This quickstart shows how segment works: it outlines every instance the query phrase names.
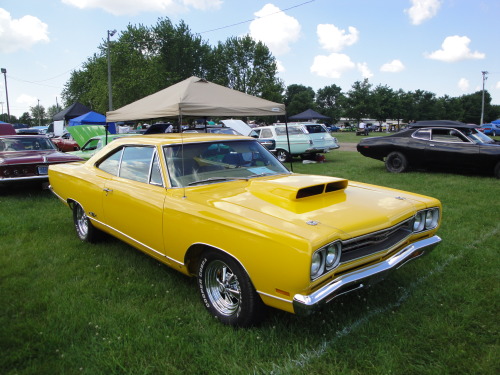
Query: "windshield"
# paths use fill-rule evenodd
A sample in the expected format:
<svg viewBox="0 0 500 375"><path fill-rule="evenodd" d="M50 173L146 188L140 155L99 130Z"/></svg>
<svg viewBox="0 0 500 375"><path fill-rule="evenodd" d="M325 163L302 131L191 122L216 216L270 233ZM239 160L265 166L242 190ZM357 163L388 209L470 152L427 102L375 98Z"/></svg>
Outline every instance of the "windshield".
<svg viewBox="0 0 500 375"><path fill-rule="evenodd" d="M475 129L468 129L463 132L467 135L467 137L476 143L495 143L495 141L483 133Z"/></svg>
<svg viewBox="0 0 500 375"><path fill-rule="evenodd" d="M289 135L296 134L304 134L304 133L300 127L301 126L288 126L288 131ZM278 136L285 135L286 135L286 127L284 126L276 126L276 133Z"/></svg>
<svg viewBox="0 0 500 375"><path fill-rule="evenodd" d="M260 176L290 173L272 154L256 141L252 140L240 140L236 141L223 141L196 143L168 146L163 148L172 187L183 187L198 184L212 183L237 179L247 179Z"/></svg>
<svg viewBox="0 0 500 375"><path fill-rule="evenodd" d="M317 133L325 133L327 132L325 128L320 124L306 124L308 125L304 125L308 133L312 134Z"/></svg>
<svg viewBox="0 0 500 375"><path fill-rule="evenodd" d="M51 150L55 150L55 146L53 144L49 139L45 137L40 137L21 136L17 137L10 137L0 138L0 151L30 151Z"/></svg>

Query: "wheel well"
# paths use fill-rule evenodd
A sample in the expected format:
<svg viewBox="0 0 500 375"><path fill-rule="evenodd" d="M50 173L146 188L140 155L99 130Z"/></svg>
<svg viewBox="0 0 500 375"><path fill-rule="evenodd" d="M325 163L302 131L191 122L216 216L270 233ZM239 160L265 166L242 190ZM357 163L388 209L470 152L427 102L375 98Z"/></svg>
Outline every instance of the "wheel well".
<svg viewBox="0 0 500 375"><path fill-rule="evenodd" d="M221 249L205 244L192 244L184 256L184 263L188 270L191 275L196 275L199 263L201 256L201 254L207 251L224 254L234 259L248 275L248 272L241 262L231 254Z"/></svg>

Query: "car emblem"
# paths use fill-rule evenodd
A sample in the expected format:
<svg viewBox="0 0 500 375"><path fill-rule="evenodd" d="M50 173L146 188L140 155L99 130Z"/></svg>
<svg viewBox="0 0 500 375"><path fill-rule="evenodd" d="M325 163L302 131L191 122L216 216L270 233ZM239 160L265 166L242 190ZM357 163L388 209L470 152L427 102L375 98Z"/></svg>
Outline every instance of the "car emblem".
<svg viewBox="0 0 500 375"><path fill-rule="evenodd" d="M315 226L319 224L319 222L314 220L310 220L305 223L312 226Z"/></svg>

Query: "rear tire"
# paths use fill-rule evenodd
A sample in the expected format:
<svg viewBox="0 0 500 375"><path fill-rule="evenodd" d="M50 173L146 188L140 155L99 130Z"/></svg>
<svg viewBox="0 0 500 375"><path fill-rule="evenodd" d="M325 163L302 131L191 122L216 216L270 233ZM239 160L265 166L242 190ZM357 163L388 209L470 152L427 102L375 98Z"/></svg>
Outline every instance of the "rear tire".
<svg viewBox="0 0 500 375"><path fill-rule="evenodd" d="M389 172L394 173L402 173L408 170L408 162L406 158L401 152L395 151L390 153L387 157L385 162L386 168Z"/></svg>
<svg viewBox="0 0 500 375"><path fill-rule="evenodd" d="M278 149L277 152L276 156L278 160L282 163L286 162L290 160L290 155L288 151L282 149Z"/></svg>
<svg viewBox="0 0 500 375"><path fill-rule="evenodd" d="M75 202L73 209L73 217L75 229L78 237L81 241L88 242L92 243L97 241L99 236L99 231L94 227L90 221L81 205Z"/></svg>
<svg viewBox="0 0 500 375"><path fill-rule="evenodd" d="M497 163L494 169L494 176L498 179L500 179L500 162L497 162Z"/></svg>
<svg viewBox="0 0 500 375"><path fill-rule="evenodd" d="M240 264L231 257L223 253L209 251L202 254L199 265L198 272L198 285L202 301L205 306L210 313L223 324L240 327L246 327L254 325L262 319L265 311L263 303L259 296L256 292L248 276Z"/></svg>

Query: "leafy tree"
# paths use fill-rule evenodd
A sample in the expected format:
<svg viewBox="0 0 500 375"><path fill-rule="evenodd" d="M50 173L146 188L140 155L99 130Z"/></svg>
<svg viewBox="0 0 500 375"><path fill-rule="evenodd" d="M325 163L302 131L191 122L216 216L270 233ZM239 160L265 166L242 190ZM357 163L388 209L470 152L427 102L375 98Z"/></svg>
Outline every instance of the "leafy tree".
<svg viewBox="0 0 500 375"><path fill-rule="evenodd" d="M245 93L281 103L284 86L281 80L277 76L277 68L276 61L267 47L261 41L257 42L247 35L243 37L232 37L227 39L225 43L220 43L214 48L209 71L206 78L214 82Z"/></svg>
<svg viewBox="0 0 500 375"><path fill-rule="evenodd" d="M318 89L316 97L316 105L318 109L322 114L331 117L331 122L335 123L339 121L342 116L342 105L345 100L345 96L343 95L342 90L338 85L332 84L333 85L323 87L325 88Z"/></svg>
<svg viewBox="0 0 500 375"><path fill-rule="evenodd" d="M33 126L33 120L29 112L24 112L19 119L18 122L28 125L29 127Z"/></svg>
<svg viewBox="0 0 500 375"><path fill-rule="evenodd" d="M373 109L372 108L371 116L381 123L386 121L391 118L395 118L395 109L396 95L392 89L385 85L379 85L371 92Z"/></svg>
<svg viewBox="0 0 500 375"><path fill-rule="evenodd" d="M63 109L57 105L51 105L53 106L49 106L47 110L47 117L49 121L52 121L52 118Z"/></svg>
<svg viewBox="0 0 500 375"><path fill-rule="evenodd" d="M295 115L304 111L308 109L316 109L315 102L314 103L315 96L315 92L311 87L307 87L303 85L294 84L287 87L285 94L284 102L286 106L287 112L290 115Z"/></svg>
<svg viewBox="0 0 500 375"><path fill-rule="evenodd" d="M372 85L368 83L368 79L365 78L362 82L356 81L353 85L351 90L347 93L346 97L346 101L345 116L354 119L359 123L363 118L368 118L373 111L373 106L372 97L370 93Z"/></svg>
<svg viewBox="0 0 500 375"><path fill-rule="evenodd" d="M47 115L43 106L38 104L38 105L31 107L30 108L31 116L34 120L34 122L36 126L40 125L44 125L47 121Z"/></svg>

